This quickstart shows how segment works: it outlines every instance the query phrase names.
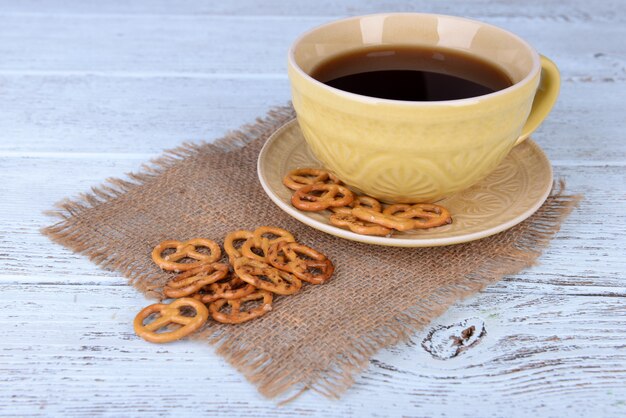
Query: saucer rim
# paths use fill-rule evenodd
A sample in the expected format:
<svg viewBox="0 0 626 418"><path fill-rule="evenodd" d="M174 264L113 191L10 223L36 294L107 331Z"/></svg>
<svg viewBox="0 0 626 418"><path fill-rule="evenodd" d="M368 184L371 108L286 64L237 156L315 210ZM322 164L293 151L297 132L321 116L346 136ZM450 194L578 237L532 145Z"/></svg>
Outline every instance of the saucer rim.
<svg viewBox="0 0 626 418"><path fill-rule="evenodd" d="M367 244L408 248L444 246L465 243L488 237L509 229L526 220L538 210L549 196L553 186L553 168L546 154L537 143L528 138L524 142L530 144L544 161L548 169L550 179L545 190L537 200L528 210L508 221L490 228L472 233L439 238L402 238L362 235L321 222L308 216L294 207L282 201L270 186L264 175L263 165L272 143L276 141L281 135L285 131L298 123L296 117L284 124L271 134L260 151L257 161L257 176L267 196L282 210L294 218L307 225L323 232L342 238Z"/></svg>

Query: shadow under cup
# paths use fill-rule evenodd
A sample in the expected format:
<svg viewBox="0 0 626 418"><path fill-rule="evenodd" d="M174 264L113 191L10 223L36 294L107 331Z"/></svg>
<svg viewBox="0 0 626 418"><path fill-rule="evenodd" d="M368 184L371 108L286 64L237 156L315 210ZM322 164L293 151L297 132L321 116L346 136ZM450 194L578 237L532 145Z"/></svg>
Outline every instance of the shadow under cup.
<svg viewBox="0 0 626 418"><path fill-rule="evenodd" d="M302 132L314 155L343 181L356 190L388 202L433 202L474 185L495 169L511 149L539 125L554 103L558 90L541 107L541 114L533 115L525 127L541 77L542 61L536 51L525 41L513 34L488 24L462 18L438 15L401 13L361 16L332 22L309 31L296 40L289 52L288 67L293 103ZM359 95L336 89L316 80L310 76L319 64L338 55L376 45L451 49L475 56L500 68L512 82L512 86L486 95L456 100L426 102L390 100Z"/></svg>

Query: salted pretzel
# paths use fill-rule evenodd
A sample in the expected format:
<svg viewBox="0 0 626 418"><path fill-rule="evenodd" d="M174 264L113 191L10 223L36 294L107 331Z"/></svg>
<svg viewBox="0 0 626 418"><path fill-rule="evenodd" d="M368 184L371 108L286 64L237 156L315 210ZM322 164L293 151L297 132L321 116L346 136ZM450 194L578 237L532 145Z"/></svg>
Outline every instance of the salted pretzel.
<svg viewBox="0 0 626 418"><path fill-rule="evenodd" d="M272 306L273 296L271 292L263 290L258 290L238 299L220 299L213 302L209 305L209 310L212 317L219 322L229 324L236 324L252 320L265 314L272 310ZM262 300L259 306L246 311L241 310L243 304L248 302ZM226 305L230 305L230 312L226 313L221 311Z"/></svg>
<svg viewBox="0 0 626 418"><path fill-rule="evenodd" d="M237 299L248 295L257 290L254 286L241 280L235 273L231 273L230 277L211 284L205 287L193 295L194 298L201 301L206 304L219 299Z"/></svg>
<svg viewBox="0 0 626 418"><path fill-rule="evenodd" d="M219 263L205 264L193 269L182 273L167 283L163 291L164 295L171 298L179 298L188 296L198 291L205 286L216 282L224 278L229 273L229 268L227 264Z"/></svg>
<svg viewBox="0 0 626 418"><path fill-rule="evenodd" d="M283 184L287 187L293 190L297 190L303 186L318 183L331 183L340 184L341 182L335 175L323 169L309 168L301 168L290 171L283 179Z"/></svg>
<svg viewBox="0 0 626 418"><path fill-rule="evenodd" d="M263 226L258 228L253 232L252 236L245 241L241 248L241 253L243 256L265 262L268 250L271 245L278 242L295 242L294 236L289 232L281 228L269 226Z"/></svg>
<svg viewBox="0 0 626 418"><path fill-rule="evenodd" d="M221 255L221 251L219 245L210 239L196 238L184 242L173 240L163 241L154 248L151 255L154 262L163 270L181 272L193 269L203 264L212 263L220 259ZM209 248L210 254L206 254L196 251L200 247ZM175 252L165 256L162 254L169 249L174 249ZM197 261L186 263L178 262L185 259L192 259Z"/></svg>
<svg viewBox="0 0 626 418"><path fill-rule="evenodd" d="M354 194L350 190L343 186L335 184L316 183L304 186L299 189L292 195L291 202L296 208L307 211L320 211L332 207L348 206L354 199Z"/></svg>
<svg viewBox="0 0 626 418"><path fill-rule="evenodd" d="M376 199L372 197L364 195L355 195L354 201L347 206L337 207L333 207L329 208L332 212L336 213L340 213L351 214L353 208L358 207L364 207L369 208L377 212L382 212L382 206L380 202Z"/></svg>
<svg viewBox="0 0 626 418"><path fill-rule="evenodd" d="M332 224L343 228L347 228L351 231L360 234L365 235L386 236L392 233L392 229L383 226L378 224L361 220L355 217L350 210L350 213L335 213L331 215L329 219Z"/></svg>
<svg viewBox="0 0 626 418"><path fill-rule="evenodd" d="M169 304L165 304L159 303L151 305L141 310L134 319L134 330L138 336L148 341L155 343L165 343L177 340L186 336L203 326L207 320L209 315L209 311L203 303L193 298L184 298L176 300ZM195 316L184 316L180 310L184 308L192 308L195 312ZM182 326L174 330L170 331L156 332L171 324L177 324ZM159 316L148 324L144 324L145 319L158 312Z"/></svg>
<svg viewBox="0 0 626 418"><path fill-rule="evenodd" d="M253 232L246 230L239 230L228 233L224 240L224 249L229 258L229 261L232 263L237 258L242 257L241 249L236 247L236 243L239 241L244 242L253 236Z"/></svg>
<svg viewBox="0 0 626 418"><path fill-rule="evenodd" d="M268 251L267 258L270 264L278 269L292 273L301 280L314 284L322 284L330 278L334 271L334 265L325 255L309 247L302 244L293 242L289 243L285 242L279 242L270 246Z"/></svg>
<svg viewBox="0 0 626 418"><path fill-rule="evenodd" d="M435 204L423 203L412 204L414 205L404 204L395 204L388 207L382 213L402 218L410 219L414 221L413 229L423 229L435 227L451 223L452 219L449 212L446 208Z"/></svg>
<svg viewBox="0 0 626 418"><path fill-rule="evenodd" d="M352 209L352 214L357 218L361 220L377 224L389 228L395 229L399 231L406 231L414 228L414 220L403 218L387 214L376 212L368 208L360 207Z"/></svg>
<svg viewBox="0 0 626 418"><path fill-rule="evenodd" d="M302 286L302 282L293 274L279 270L262 261L245 257L241 257L235 261L233 266L236 274L244 281L260 289L266 290L277 294L288 295L298 292Z"/></svg>

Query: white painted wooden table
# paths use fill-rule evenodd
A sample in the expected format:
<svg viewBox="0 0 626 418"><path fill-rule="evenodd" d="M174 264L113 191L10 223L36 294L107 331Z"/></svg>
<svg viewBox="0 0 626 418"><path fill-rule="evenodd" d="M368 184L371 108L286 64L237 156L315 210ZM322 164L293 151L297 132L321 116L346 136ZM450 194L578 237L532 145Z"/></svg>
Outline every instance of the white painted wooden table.
<svg viewBox="0 0 626 418"><path fill-rule="evenodd" d="M319 1L250 0L198 1L0 0L0 416L223 416L244 417L281 416L572 416L626 417L626 110L626 2L622 0L591 2L587 0ZM185 341L163 346L149 344L135 337L130 322L146 301L116 273L104 271L40 235L39 229L51 221L41 213L63 197L80 193L110 177L138 169L141 163L184 140L212 139L289 100L284 58L289 44L302 31L335 17L383 11L421 11L463 15L484 20L518 33L559 64L564 78L561 97L554 111L534 137L552 159L556 176L566 178L570 192L585 193L586 199L569 218L536 267L507 278L477 296L457 304L433 324L433 328L472 318L484 321L487 333L480 343L450 360L435 360L421 345L432 326L406 344L378 353L354 387L339 401L328 401L311 392L283 407L261 397L250 384L202 344Z"/></svg>

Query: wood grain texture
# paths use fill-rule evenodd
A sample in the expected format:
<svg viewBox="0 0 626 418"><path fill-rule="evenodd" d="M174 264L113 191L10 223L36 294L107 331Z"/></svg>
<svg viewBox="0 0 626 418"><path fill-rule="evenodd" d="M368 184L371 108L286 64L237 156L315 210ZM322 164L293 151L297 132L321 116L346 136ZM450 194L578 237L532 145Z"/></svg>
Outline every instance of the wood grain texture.
<svg viewBox="0 0 626 418"><path fill-rule="evenodd" d="M499 417L626 416L626 401L626 142L623 103L626 98L626 54L624 50L626 4L621 0L589 1L427 0L266 1L126 0L0 0L0 197L0 392L0 417L60 416L77 417L191 416L266 417L274 416L359 417ZM564 76L561 97L553 112L534 137L555 164L555 175L566 179L569 191L587 195L534 267L507 277L478 295L458 303L409 342L377 353L367 370L342 400L334 403L309 392L283 408L261 397L244 379L203 344L185 341L163 346L147 344L133 335L131 321L137 311L148 303L116 273L103 270L41 236L38 229L52 220L41 213L63 197L75 196L109 177L118 177L185 140L211 140L289 100L289 87L285 72L285 53L292 40L302 31L335 17L392 10L444 13L479 18L516 32L558 63ZM484 325L485 333L476 344L445 361L425 351L423 342L431 331L464 322Z"/></svg>
<svg viewBox="0 0 626 418"><path fill-rule="evenodd" d="M269 107L286 103L290 98L288 79L249 80L228 78L215 80L210 79L146 77L56 76L4 76L0 75L0 127L0 156L43 156L39 153L86 153L83 158L99 157L104 153L111 158L134 158L146 160L166 149L176 147L183 141L212 140L266 112ZM571 82L563 83L559 101L546 121L533 136L553 161L567 163L600 165L618 163L626 160L626 117L618 111L626 98L626 82ZM124 156L118 154L138 154Z"/></svg>
<svg viewBox="0 0 626 418"><path fill-rule="evenodd" d="M4 15L0 15L0 73L64 74L89 73L111 73L121 75L169 74L189 76L220 73L233 74L285 74L287 50L294 39L302 32L327 21L329 17L293 17L281 19L264 18L199 16L181 17L164 15L160 16L38 15ZM626 56L623 52L622 39L626 38L626 26L621 22L573 22L565 20L545 21L521 16L488 18L484 20L515 33L529 41L536 49L558 63L565 79L613 80L625 80ZM604 39L602 44L597 44L596 39Z"/></svg>
<svg viewBox="0 0 626 418"><path fill-rule="evenodd" d="M0 365L0 384L12 390L0 392L0 408L4 416L145 416L166 415L189 416L200 411L203 415L249 417L282 416L446 416L464 417L489 416L557 416L566 409L574 416L616 416L625 408L626 388L622 383L626 377L626 335L619 331L626 326L626 307L620 298L592 298L575 296L482 294L459 303L431 326L451 324L468 317L484 320L487 333L475 347L448 361L436 360L420 345L428 331L417 334L410 342L379 353L351 391L341 401L333 402L310 393L279 409L272 402L261 399L241 376L213 354L204 344L182 341L167 345L148 344L133 335L131 323L136 312L147 302L130 287L31 285L27 286L0 286L2 310L13 314L0 321L1 357L13 359Z"/></svg>
<svg viewBox="0 0 626 418"><path fill-rule="evenodd" d="M0 9L3 13L34 14L91 14L102 15L111 14L134 15L229 15L257 17L262 16L288 17L295 16L336 16L378 13L387 11L440 13L463 16L486 17L494 16L507 18L526 17L548 20L588 21L624 20L624 3L620 0L605 0L591 5L585 0L529 0L522 3L505 0L450 0L446 1L414 0L409 2L402 0L387 0L383 2L371 0L346 0L342 1L326 0L313 1L303 0L294 0L287 2L280 0L264 0L261 6L256 0L234 0L218 2L210 0L180 0L173 2L166 0L155 0L148 2L144 0L112 0L104 2L96 0L23 0L19 2L8 0L1 0Z"/></svg>
<svg viewBox="0 0 626 418"><path fill-rule="evenodd" d="M97 157L105 153L116 159L118 154L135 154L134 158L148 159L164 149L174 148L187 140L212 140L262 115L272 106L285 104L289 99L289 88L287 80L241 80L225 79L215 80L178 78L108 77L80 76L76 77L38 76L0 76L0 89L4 90L0 98L0 106L6 111L0 112L0 124L7 127L0 132L0 155L7 151L21 155L32 155L38 152L56 152L89 153Z"/></svg>
<svg viewBox="0 0 626 418"><path fill-rule="evenodd" d="M0 183L0 194L13 197L0 202L0 209L4 215L0 222L0 261L5 266L0 274L0 281L14 283L26 280L36 283L80 283L85 280L89 283L123 283L116 274L104 274L84 258L54 244L38 233L38 229L54 220L41 213L66 196L76 196L78 191L86 191L109 176L117 177L139 168L143 159L21 158L0 158L0 172L4 173L5 182ZM567 182L569 190L585 194L586 198L567 220L562 229L541 258L538 266L521 274L509 277L487 290L495 292L558 294L597 294L626 296L626 286L623 275L626 270L626 262L621 244L626 233L626 201L623 196L615 193L626 181L626 170L622 167L565 167L555 167L555 176L564 178ZM26 279L33 272L37 272L34 279ZM20 240L14 238L20 235L28 238ZM613 219L610 224L605 219Z"/></svg>

